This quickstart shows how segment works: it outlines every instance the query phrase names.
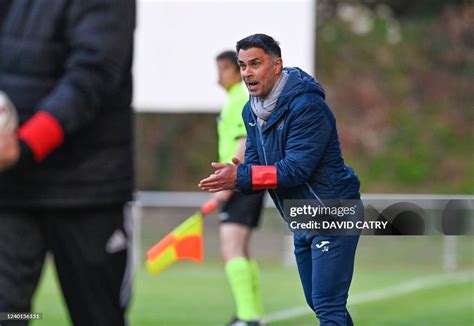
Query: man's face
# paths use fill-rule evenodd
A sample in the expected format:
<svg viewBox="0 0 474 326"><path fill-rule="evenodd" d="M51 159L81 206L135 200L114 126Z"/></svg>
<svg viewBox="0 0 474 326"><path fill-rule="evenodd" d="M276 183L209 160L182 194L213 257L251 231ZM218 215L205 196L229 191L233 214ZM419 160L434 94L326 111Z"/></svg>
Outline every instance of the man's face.
<svg viewBox="0 0 474 326"><path fill-rule="evenodd" d="M275 58L268 55L261 48L250 48L246 50L240 49L238 55L238 64L239 62L241 76L245 83L251 96L266 98L270 93L277 81L281 73L282 66L282 62L281 58Z"/></svg>
<svg viewBox="0 0 474 326"><path fill-rule="evenodd" d="M217 60L218 72L218 81L221 86L227 90L229 90L233 85L241 82L241 78L239 70L237 70L235 65L229 60L227 59Z"/></svg>

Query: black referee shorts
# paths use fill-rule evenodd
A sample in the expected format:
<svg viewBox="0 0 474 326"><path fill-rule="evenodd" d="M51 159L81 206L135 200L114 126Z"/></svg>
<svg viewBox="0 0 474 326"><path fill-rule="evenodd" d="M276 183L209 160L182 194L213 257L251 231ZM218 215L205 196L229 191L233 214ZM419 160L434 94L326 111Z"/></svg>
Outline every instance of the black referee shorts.
<svg viewBox="0 0 474 326"><path fill-rule="evenodd" d="M259 225L265 192L263 191L256 194L248 195L243 195L242 193L236 192L234 194L223 206L219 215L221 223L235 223L247 226L251 228L255 228Z"/></svg>

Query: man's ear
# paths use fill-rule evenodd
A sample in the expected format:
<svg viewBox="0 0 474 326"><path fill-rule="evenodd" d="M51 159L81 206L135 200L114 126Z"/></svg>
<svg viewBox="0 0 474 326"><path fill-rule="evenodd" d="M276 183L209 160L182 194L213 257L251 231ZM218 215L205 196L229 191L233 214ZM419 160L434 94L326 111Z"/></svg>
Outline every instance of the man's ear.
<svg viewBox="0 0 474 326"><path fill-rule="evenodd" d="M274 70L275 74L280 74L282 70L283 64L282 58L277 58L274 62Z"/></svg>

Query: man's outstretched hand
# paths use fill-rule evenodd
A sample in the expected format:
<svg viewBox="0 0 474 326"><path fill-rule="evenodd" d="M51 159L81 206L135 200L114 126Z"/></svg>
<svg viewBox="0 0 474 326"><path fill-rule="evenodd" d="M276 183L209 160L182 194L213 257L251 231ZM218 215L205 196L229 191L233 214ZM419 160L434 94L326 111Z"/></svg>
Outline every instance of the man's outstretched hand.
<svg viewBox="0 0 474 326"><path fill-rule="evenodd" d="M202 190L212 192L217 192L225 190L234 190L236 186L237 182L237 166L241 164L240 160L234 157L232 160L233 164L229 163L217 163L213 162L211 165L215 170L215 172L207 178L201 180L198 186Z"/></svg>

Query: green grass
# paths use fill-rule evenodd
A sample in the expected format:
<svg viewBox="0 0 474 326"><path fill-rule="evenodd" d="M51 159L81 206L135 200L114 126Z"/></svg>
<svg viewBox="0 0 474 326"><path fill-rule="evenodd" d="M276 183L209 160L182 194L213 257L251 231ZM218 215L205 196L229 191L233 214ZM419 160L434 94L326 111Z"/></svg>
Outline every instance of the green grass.
<svg viewBox="0 0 474 326"><path fill-rule="evenodd" d="M457 285L441 286L436 288L418 291L414 293L370 303L355 305L349 305L349 309L356 325L371 325L375 326L384 325L451 325L474 325L474 305L473 301L474 289L474 283L472 282ZM290 321L285 321L272 323L272 326L281 326L296 325L300 326L315 325L314 319L310 315L297 318Z"/></svg>
<svg viewBox="0 0 474 326"><path fill-rule="evenodd" d="M130 325L144 326L159 325L171 326L175 325L204 326L223 325L233 313L233 304L221 262L215 258L211 258L201 265L184 262L174 265L158 277L147 274L143 269L139 269L135 276L134 293L129 312ZM351 305L349 297L349 309L356 325L474 325L474 279L462 283L442 285L386 299ZM362 237L356 263L356 269L350 294L354 295L381 288L391 287L412 279L442 273L439 257L441 238L431 237ZM267 260L261 260L262 282L266 313L270 313L306 305L295 267L284 267L278 262ZM35 297L33 311L43 313L43 320L31 323L34 326L70 325L57 283L52 263L47 263L39 288ZM473 270L473 237L460 237L458 248L460 269ZM318 324L314 316L309 312L306 316L271 323L272 326L302 326Z"/></svg>

